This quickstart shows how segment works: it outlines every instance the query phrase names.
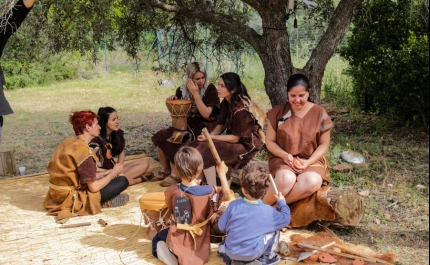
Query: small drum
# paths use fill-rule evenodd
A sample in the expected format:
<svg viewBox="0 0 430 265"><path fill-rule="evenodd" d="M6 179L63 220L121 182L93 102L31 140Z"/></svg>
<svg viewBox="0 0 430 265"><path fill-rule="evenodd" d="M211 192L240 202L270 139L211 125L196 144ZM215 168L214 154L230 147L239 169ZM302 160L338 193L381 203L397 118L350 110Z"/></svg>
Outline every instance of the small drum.
<svg viewBox="0 0 430 265"><path fill-rule="evenodd" d="M176 129L176 130L173 134L167 141L179 144L183 144L191 140L189 133L187 130L187 119L193 103L193 100L167 100L166 105L169 111L172 118L172 127Z"/></svg>
<svg viewBox="0 0 430 265"><path fill-rule="evenodd" d="M222 202L218 208L218 209L217 213L213 216L211 221L210 236L210 242L213 243L220 243L225 240L225 233L221 232L218 226L218 222L222 214L224 214L224 213L228 206L230 202L231 202L236 199L233 191L231 189L230 191L230 199L231 200Z"/></svg>
<svg viewBox="0 0 430 265"><path fill-rule="evenodd" d="M170 218L171 214L165 202L165 197L164 192L154 192L142 195L139 201L140 206L144 220L145 224L150 226L147 229L147 234L148 238L152 240L155 235L161 230L168 227L170 223Z"/></svg>

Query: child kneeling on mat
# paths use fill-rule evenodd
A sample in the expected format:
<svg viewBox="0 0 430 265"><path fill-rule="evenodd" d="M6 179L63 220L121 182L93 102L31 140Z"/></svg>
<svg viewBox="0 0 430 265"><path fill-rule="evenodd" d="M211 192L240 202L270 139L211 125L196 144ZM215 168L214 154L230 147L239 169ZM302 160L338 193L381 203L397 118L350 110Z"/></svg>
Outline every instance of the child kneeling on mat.
<svg viewBox="0 0 430 265"><path fill-rule="evenodd" d="M279 256L274 252L278 245L280 232L280 229L287 226L290 221L290 209L286 204L284 196L279 192L277 196L279 211L272 207L261 202L270 184L269 175L268 171L263 165L257 169L249 170L248 166L243 169L241 183L243 193L245 197L241 200L236 200L230 203L226 211L220 218L218 223L219 229L227 234L224 242L220 243L218 249L218 253L226 264L248 264L252 265L263 264L278 264L280 260Z"/></svg>
<svg viewBox="0 0 430 265"><path fill-rule="evenodd" d="M176 171L181 179L181 183L174 184L165 190L165 197L167 206L172 214L170 227L157 233L152 241L152 251L154 256L164 263L169 265L180 264L192 264L194 265L203 264L209 260L210 256L210 220L216 211L222 201L228 201L230 198L230 191L226 176L228 168L224 163L217 167L217 171L221 184L221 188L208 185L200 185L198 178L203 169L203 160L201 154L194 148L183 145L175 155L174 159Z"/></svg>

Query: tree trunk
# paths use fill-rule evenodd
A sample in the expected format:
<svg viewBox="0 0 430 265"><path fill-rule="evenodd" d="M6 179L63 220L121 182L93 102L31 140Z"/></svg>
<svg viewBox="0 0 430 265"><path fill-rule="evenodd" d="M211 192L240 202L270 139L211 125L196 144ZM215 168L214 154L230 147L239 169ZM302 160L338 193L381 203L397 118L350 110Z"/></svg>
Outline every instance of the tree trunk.
<svg viewBox="0 0 430 265"><path fill-rule="evenodd" d="M332 205L335 210L336 214L336 219L331 224L339 226L357 226L362 219L364 215L364 208L363 201L359 194L352 190L330 189L327 194L330 201L330 205Z"/></svg>
<svg viewBox="0 0 430 265"><path fill-rule="evenodd" d="M16 172L16 164L15 160L14 151L13 150L3 149L5 150L0 150L0 176L14 176Z"/></svg>

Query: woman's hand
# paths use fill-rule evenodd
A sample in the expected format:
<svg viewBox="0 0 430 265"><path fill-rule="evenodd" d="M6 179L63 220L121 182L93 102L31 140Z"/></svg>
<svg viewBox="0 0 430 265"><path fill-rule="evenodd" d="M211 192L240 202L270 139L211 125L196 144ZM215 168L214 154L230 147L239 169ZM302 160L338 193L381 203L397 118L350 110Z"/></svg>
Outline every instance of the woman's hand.
<svg viewBox="0 0 430 265"><path fill-rule="evenodd" d="M124 164L119 163L117 164L116 164L112 170L112 171L114 174L114 176L120 175L123 172Z"/></svg>
<svg viewBox="0 0 430 265"><path fill-rule="evenodd" d="M177 100L177 99L176 95L172 95L168 97L167 96L166 101L171 100Z"/></svg>
<svg viewBox="0 0 430 265"><path fill-rule="evenodd" d="M203 141L202 142L206 141L206 139L204 135L203 134L202 132L199 136L198 134L197 140L199 141Z"/></svg>
<svg viewBox="0 0 430 265"><path fill-rule="evenodd" d="M303 172L310 164L309 160L301 159L299 157L295 157L293 161L293 165L292 169L299 173Z"/></svg>
<svg viewBox="0 0 430 265"><path fill-rule="evenodd" d="M293 161L294 159L292 155L288 153L284 155L283 158L284 163L288 165L289 167L293 168Z"/></svg>
<svg viewBox="0 0 430 265"><path fill-rule="evenodd" d="M30 8L34 5L35 1L36 0L23 0L23 2L26 7L27 8L29 9Z"/></svg>
<svg viewBox="0 0 430 265"><path fill-rule="evenodd" d="M195 99L196 95L199 95L199 89L198 87L192 79L188 79L186 84L187 88L194 97Z"/></svg>

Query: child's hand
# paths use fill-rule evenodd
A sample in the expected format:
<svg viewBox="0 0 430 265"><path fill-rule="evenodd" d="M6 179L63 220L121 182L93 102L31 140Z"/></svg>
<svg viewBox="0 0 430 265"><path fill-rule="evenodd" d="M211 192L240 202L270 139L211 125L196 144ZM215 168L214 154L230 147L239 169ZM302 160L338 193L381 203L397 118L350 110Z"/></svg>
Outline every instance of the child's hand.
<svg viewBox="0 0 430 265"><path fill-rule="evenodd" d="M278 192L278 194L277 195L273 195L277 198L277 202L278 201L282 200L285 201L285 198L283 194L281 193L283 192Z"/></svg>
<svg viewBox="0 0 430 265"><path fill-rule="evenodd" d="M216 170L219 176L222 175L226 175L227 171L228 173L228 168L225 164L223 160L221 163L221 164L216 166Z"/></svg>

